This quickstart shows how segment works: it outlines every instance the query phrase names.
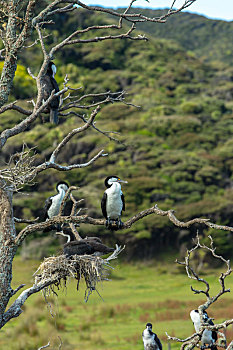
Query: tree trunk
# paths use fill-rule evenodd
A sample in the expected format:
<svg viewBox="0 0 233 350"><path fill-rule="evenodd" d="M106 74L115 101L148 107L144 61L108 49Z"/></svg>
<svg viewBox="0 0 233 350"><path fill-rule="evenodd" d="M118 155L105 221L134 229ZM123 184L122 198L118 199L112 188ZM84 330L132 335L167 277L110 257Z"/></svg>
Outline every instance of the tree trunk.
<svg viewBox="0 0 233 350"><path fill-rule="evenodd" d="M16 234L13 215L12 202L13 193L9 188L7 189L3 188L1 181L0 183L0 328L4 323L3 316L10 298L11 298L13 291L11 287L12 273L12 262L17 250L17 246L15 243L15 238Z"/></svg>
<svg viewBox="0 0 233 350"><path fill-rule="evenodd" d="M15 78L15 73L17 66L16 59L17 58L12 55L9 54L9 56L5 58L5 60L4 64L0 81L0 107L2 107L8 100L9 95L12 87L14 76Z"/></svg>

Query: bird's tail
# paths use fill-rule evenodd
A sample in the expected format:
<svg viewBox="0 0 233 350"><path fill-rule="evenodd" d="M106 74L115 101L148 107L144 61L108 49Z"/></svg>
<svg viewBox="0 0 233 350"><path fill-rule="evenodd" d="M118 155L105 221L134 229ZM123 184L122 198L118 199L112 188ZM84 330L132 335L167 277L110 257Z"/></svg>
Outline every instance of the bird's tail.
<svg viewBox="0 0 233 350"><path fill-rule="evenodd" d="M50 122L54 124L58 124L59 119L58 116L58 111L57 109L55 110L50 109Z"/></svg>

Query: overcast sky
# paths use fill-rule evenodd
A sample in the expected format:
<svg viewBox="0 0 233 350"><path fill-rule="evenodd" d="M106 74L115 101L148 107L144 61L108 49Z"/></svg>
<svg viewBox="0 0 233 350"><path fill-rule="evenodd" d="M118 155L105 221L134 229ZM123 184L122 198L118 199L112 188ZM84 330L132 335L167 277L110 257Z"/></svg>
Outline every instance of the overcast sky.
<svg viewBox="0 0 233 350"><path fill-rule="evenodd" d="M205 15L207 17L211 18L229 20L233 21L233 0L196 0L196 2L187 9L187 11ZM130 0L85 0L84 3L88 5L99 5L109 7L125 7L129 4ZM150 0L149 3L144 0L139 0L135 2L134 7L160 8L164 8L168 7L172 4L173 0ZM185 0L176 0L176 7L178 7Z"/></svg>

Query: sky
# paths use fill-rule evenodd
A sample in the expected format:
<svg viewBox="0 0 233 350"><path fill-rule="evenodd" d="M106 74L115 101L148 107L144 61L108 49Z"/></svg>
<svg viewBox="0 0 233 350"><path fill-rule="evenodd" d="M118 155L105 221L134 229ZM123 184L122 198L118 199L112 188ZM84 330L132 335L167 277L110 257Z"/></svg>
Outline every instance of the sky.
<svg viewBox="0 0 233 350"><path fill-rule="evenodd" d="M189 7L186 11L194 13L201 14L209 18L217 19L221 19L229 21L233 21L233 0L196 0L196 2ZM166 8L171 6L173 0L150 0L150 2L143 0L139 0L135 2L134 7L154 8ZM107 7L125 7L129 4L130 0L85 0L84 3L88 5L99 5ZM176 8L184 2L184 0L176 0Z"/></svg>

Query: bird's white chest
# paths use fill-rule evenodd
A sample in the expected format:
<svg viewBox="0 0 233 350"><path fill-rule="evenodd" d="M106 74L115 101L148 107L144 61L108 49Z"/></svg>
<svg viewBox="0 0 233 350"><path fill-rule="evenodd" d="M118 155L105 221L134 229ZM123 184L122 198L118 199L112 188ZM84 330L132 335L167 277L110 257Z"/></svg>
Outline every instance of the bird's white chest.
<svg viewBox="0 0 233 350"><path fill-rule="evenodd" d="M143 338L144 348L149 350L150 349L152 350L157 349L157 344L154 338L154 335L151 335L147 329L146 328L143 332Z"/></svg>
<svg viewBox="0 0 233 350"><path fill-rule="evenodd" d="M205 329L202 335L201 342L202 340L202 344L211 344L213 343L212 332L211 330ZM194 324L195 331L198 332L200 331L201 323L199 314L194 312L191 312L191 317Z"/></svg>
<svg viewBox="0 0 233 350"><path fill-rule="evenodd" d="M120 184L118 183L114 183L111 187L106 190L105 193L107 194L107 198L106 205L107 216L113 219L117 219L121 214L123 206L122 200L121 197L122 193Z"/></svg>
<svg viewBox="0 0 233 350"><path fill-rule="evenodd" d="M203 344L211 344L213 343L212 332L212 331L205 329L202 336L202 340L201 338Z"/></svg>
<svg viewBox="0 0 233 350"><path fill-rule="evenodd" d="M50 208L48 210L48 217L51 218L54 216L58 215L60 209L61 203L65 195L65 191L63 189L61 192L56 195L52 197L51 198L52 202Z"/></svg>

